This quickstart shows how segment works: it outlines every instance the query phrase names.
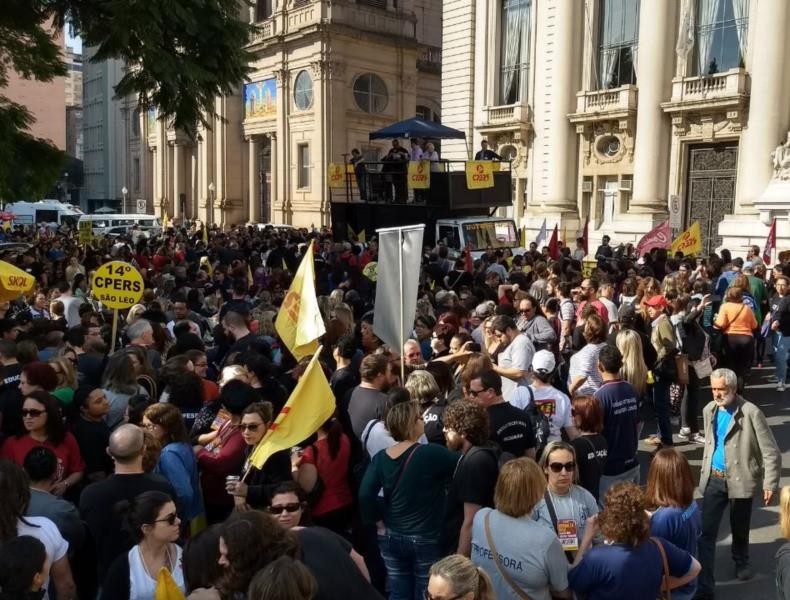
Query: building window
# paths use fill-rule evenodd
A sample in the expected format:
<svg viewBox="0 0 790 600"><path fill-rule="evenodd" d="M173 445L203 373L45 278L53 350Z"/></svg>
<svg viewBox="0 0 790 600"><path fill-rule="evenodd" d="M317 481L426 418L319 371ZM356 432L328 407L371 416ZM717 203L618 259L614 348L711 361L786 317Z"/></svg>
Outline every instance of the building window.
<svg viewBox="0 0 790 600"><path fill-rule="evenodd" d="M697 0L697 8L695 38L695 66L697 75L710 75L727 71L734 68L742 67L747 45L749 0Z"/></svg>
<svg viewBox="0 0 790 600"><path fill-rule="evenodd" d="M140 191L140 180L141 176L140 171L140 158L133 158L133 191Z"/></svg>
<svg viewBox="0 0 790 600"><path fill-rule="evenodd" d="M353 90L355 102L360 109L365 112L374 114L383 112L387 105L388 97L386 85L382 79L376 74L368 73L358 76L354 83Z"/></svg>
<svg viewBox="0 0 790 600"><path fill-rule="evenodd" d="M432 121L432 112L430 108L426 106L420 105L416 105L416 117L426 121Z"/></svg>
<svg viewBox="0 0 790 600"><path fill-rule="evenodd" d="M294 88L294 99L296 106L299 110L306 110L312 106L313 98L313 82L310 75L306 70L302 70L296 77Z"/></svg>
<svg viewBox="0 0 790 600"><path fill-rule="evenodd" d="M636 83L637 51L639 23L639 8L640 0L602 0L600 6L598 68L598 81L599 89L609 89Z"/></svg>
<svg viewBox="0 0 790 600"><path fill-rule="evenodd" d="M139 137L140 133L140 112L137 107L132 113L131 121L132 135L135 137Z"/></svg>
<svg viewBox="0 0 790 600"><path fill-rule="evenodd" d="M501 22L500 75L499 79L500 95L500 104L512 104L525 101L527 97L529 74L530 36L530 20L531 0L503 0Z"/></svg>
<svg viewBox="0 0 790 600"><path fill-rule="evenodd" d="M261 21L265 20L269 18L273 15L273 4L274 0L257 0L255 6L255 15L256 21Z"/></svg>
<svg viewBox="0 0 790 600"><path fill-rule="evenodd" d="M387 5L386 0L358 0L358 3L363 5L386 9Z"/></svg>
<svg viewBox="0 0 790 600"><path fill-rule="evenodd" d="M300 189L310 187L310 163L309 144L299 144L297 147L298 171L298 180L297 184Z"/></svg>

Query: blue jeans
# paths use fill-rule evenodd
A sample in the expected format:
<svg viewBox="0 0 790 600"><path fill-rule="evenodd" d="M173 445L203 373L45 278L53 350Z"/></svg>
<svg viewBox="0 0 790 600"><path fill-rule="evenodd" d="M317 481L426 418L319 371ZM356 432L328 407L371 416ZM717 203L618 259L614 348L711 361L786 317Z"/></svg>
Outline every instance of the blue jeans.
<svg viewBox="0 0 790 600"><path fill-rule="evenodd" d="M772 333L772 338L777 380L781 383L785 382L787 374L787 368L788 350L790 350L790 336L783 336L780 332L776 331Z"/></svg>
<svg viewBox="0 0 790 600"><path fill-rule="evenodd" d="M385 535L378 535L379 548L387 570L387 589L389 593L389 600L422 600L428 584L430 566L442 557L438 536L430 538L422 536L404 535L390 531Z"/></svg>
<svg viewBox="0 0 790 600"><path fill-rule="evenodd" d="M653 396L654 410L658 428L658 434L663 445L673 445L673 440L672 429L670 417L670 389L671 381L657 378L653 386Z"/></svg>

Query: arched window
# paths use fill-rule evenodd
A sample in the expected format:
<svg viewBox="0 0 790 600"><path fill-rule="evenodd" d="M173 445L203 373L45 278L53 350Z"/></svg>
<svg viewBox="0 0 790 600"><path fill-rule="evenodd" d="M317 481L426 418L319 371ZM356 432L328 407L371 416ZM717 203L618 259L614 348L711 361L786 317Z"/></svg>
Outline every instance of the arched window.
<svg viewBox="0 0 790 600"><path fill-rule="evenodd" d="M300 110L306 110L312 106L313 100L313 82L311 76L306 70L303 70L297 75L294 86L294 99L296 107Z"/></svg>
<svg viewBox="0 0 790 600"><path fill-rule="evenodd" d="M378 75L370 73L359 75L354 83L353 90L355 102L360 110L368 113L375 114L383 112L386 108L388 100L388 95L386 86L384 82Z"/></svg>

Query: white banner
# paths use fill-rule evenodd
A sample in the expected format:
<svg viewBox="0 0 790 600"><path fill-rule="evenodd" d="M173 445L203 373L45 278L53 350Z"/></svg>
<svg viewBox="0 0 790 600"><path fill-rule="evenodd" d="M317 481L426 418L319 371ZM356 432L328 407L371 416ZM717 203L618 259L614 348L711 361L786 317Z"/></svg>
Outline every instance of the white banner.
<svg viewBox="0 0 790 600"><path fill-rule="evenodd" d="M374 333L398 355L402 355L402 343L409 338L415 317L422 250L423 235L425 226L421 224L397 228L389 228L377 230L379 244L377 282L373 326Z"/></svg>

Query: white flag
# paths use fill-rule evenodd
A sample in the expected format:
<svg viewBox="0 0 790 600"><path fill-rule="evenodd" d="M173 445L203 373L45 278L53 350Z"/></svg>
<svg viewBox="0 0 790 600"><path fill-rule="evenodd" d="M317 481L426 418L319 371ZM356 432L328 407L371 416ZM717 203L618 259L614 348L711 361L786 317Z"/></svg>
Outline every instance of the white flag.
<svg viewBox="0 0 790 600"><path fill-rule="evenodd" d="M402 352L402 343L409 338L415 317L422 251L423 235L425 226L421 224L397 228L377 229L379 246L378 257L378 267L373 328L375 334L399 356Z"/></svg>
<svg viewBox="0 0 790 600"><path fill-rule="evenodd" d="M545 217L541 227L541 228L535 242L539 246L543 240L544 242L547 238L547 223Z"/></svg>

